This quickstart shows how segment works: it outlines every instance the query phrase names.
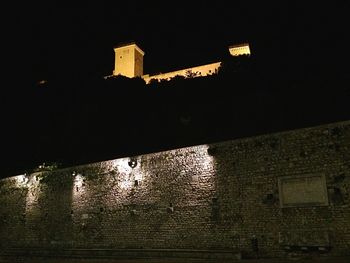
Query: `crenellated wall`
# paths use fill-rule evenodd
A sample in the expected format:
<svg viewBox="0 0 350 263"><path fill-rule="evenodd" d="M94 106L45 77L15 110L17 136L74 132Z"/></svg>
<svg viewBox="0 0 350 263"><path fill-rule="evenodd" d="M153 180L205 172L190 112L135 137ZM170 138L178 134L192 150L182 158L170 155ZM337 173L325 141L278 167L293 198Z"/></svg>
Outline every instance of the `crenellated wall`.
<svg viewBox="0 0 350 263"><path fill-rule="evenodd" d="M350 255L350 121L285 132L191 147L107 161L59 170L10 177L0 181L0 236L2 249L11 247L70 248L136 248L149 249L162 248L191 249L221 249L242 251L246 255L252 255L251 238L256 235L261 255L268 257L281 257L292 251L315 251L329 256Z"/></svg>

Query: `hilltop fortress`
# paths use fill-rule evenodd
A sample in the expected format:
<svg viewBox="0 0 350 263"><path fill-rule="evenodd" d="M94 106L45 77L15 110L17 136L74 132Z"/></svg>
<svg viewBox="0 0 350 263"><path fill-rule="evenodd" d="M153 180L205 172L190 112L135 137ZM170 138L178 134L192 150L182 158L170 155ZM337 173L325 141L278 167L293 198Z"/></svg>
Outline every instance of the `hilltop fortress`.
<svg viewBox="0 0 350 263"><path fill-rule="evenodd" d="M209 64L188 68L178 70L154 75L147 74L143 74L143 57L145 53L136 43L132 42L127 44L119 45L114 48L115 54L115 66L112 75L104 77L107 78L112 77L120 75L125 76L131 78L136 77L140 77L145 80L146 83L149 84L151 80L169 80L175 76L192 77L202 77L218 73L221 62L217 62ZM242 43L244 44L234 45L229 47L229 51L232 56L250 55L250 48L248 43Z"/></svg>

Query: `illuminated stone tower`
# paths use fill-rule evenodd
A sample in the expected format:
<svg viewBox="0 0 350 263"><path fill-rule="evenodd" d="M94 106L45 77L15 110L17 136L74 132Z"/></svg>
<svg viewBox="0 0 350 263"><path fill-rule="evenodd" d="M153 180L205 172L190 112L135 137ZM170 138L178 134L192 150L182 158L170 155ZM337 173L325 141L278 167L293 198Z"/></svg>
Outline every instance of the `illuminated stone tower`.
<svg viewBox="0 0 350 263"><path fill-rule="evenodd" d="M115 54L115 67L112 75L121 75L132 78L143 75L143 57L145 53L134 43L129 43L127 44L120 45L114 48Z"/></svg>

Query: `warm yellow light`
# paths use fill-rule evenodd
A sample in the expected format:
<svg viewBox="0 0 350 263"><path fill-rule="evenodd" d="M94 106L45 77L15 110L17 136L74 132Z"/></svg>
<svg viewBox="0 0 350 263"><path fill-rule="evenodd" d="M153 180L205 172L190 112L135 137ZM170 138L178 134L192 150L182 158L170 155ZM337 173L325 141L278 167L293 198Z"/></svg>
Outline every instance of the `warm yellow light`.
<svg viewBox="0 0 350 263"><path fill-rule="evenodd" d="M145 80L146 84L149 84L151 80L155 79L158 80L170 80L175 77L178 76L182 76L186 78L201 77L203 77L211 75L218 73L219 67L220 69L221 62L215 62L217 63L213 63L194 67L190 68L183 69L166 73L159 74L155 75L144 75L141 77ZM191 74L188 73L191 72Z"/></svg>
<svg viewBox="0 0 350 263"><path fill-rule="evenodd" d="M164 81L168 81L177 76L182 76L186 78L201 77L217 74L221 65L221 62L219 62L183 69L170 72L153 75L147 74L143 74L143 60L144 52L134 43L124 45L114 48L115 54L115 67L113 71L113 75L103 77L106 79L115 76L120 75L125 76L131 78L136 77L140 77L148 84L153 80ZM244 42L243 44L235 45L229 47L229 51L232 56L249 55L251 54L249 44Z"/></svg>
<svg viewBox="0 0 350 263"><path fill-rule="evenodd" d="M251 54L249 44L247 43L243 43L245 44L234 45L229 47L229 51L232 56L249 55Z"/></svg>
<svg viewBox="0 0 350 263"><path fill-rule="evenodd" d="M143 75L143 59L144 53L136 44L132 43L114 48L115 54L115 68L112 75L122 75L131 78Z"/></svg>

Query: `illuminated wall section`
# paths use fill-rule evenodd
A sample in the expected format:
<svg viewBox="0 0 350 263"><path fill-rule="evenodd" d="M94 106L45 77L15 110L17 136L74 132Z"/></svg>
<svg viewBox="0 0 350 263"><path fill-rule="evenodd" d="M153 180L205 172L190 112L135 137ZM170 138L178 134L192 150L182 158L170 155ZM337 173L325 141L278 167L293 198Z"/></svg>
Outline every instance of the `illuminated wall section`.
<svg viewBox="0 0 350 263"><path fill-rule="evenodd" d="M143 76L143 59L144 53L136 44L132 43L130 44L121 46L114 48L115 54L115 68L112 75L121 75L132 78L132 77Z"/></svg>
<svg viewBox="0 0 350 263"><path fill-rule="evenodd" d="M176 76L182 76L186 78L189 77L204 77L210 75L217 74L219 70L221 63L222 62L215 62L217 63L213 63L205 65L189 68L179 70L155 75L145 75L141 77L146 81L146 84L149 84L150 81L154 79L159 81L162 80L170 80L170 79L175 77Z"/></svg>
<svg viewBox="0 0 350 263"><path fill-rule="evenodd" d="M249 55L251 54L249 44L247 43L243 43L245 44L234 45L229 47L229 51L232 56Z"/></svg>
<svg viewBox="0 0 350 263"><path fill-rule="evenodd" d="M90 176L91 170L76 168L75 183L72 204L75 235L79 236L80 230L86 228L87 232L92 225L95 231L91 234L97 239L101 239L107 244L119 247L127 246L132 247L161 247L172 243L173 235L185 235L193 225L182 225L181 230L173 225L193 209L203 215L193 218L193 223L197 225L205 225L205 221L212 215L207 208L207 200L211 200L215 187L215 164L213 157L207 154L207 145L193 147L183 148L169 151L117 159L93 165L100 168L95 169L94 176ZM193 236L198 235L205 230L201 227L197 227L195 231L184 239L184 243L190 243ZM84 239L75 241L82 246L91 241ZM191 197L194 193L201 200L195 200ZM75 190L78 185L79 191Z"/></svg>
<svg viewBox="0 0 350 263"><path fill-rule="evenodd" d="M134 76L142 76L143 74L143 59L144 53L141 49L136 46L136 48L134 50L135 61L134 68Z"/></svg>

